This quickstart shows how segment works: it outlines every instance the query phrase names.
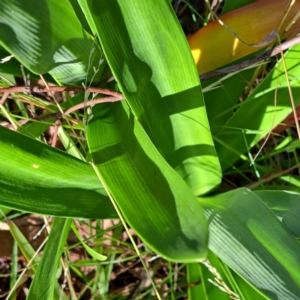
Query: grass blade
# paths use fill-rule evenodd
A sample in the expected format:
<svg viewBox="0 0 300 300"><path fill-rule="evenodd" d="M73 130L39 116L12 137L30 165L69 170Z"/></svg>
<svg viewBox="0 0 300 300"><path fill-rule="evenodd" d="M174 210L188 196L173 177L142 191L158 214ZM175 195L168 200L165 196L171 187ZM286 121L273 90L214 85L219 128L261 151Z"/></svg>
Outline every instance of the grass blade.
<svg viewBox="0 0 300 300"><path fill-rule="evenodd" d="M48 240L36 273L33 281L28 292L27 300L38 299L52 300L54 295L54 290L56 279L56 274L59 261L63 252L64 248L68 235L72 221L72 219L55 218L53 222Z"/></svg>

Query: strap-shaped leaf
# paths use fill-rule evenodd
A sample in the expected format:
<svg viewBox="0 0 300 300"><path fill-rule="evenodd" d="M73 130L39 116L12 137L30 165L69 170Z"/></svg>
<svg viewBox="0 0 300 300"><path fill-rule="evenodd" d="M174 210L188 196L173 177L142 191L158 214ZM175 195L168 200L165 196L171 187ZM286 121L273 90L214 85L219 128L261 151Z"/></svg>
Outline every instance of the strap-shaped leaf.
<svg viewBox="0 0 300 300"><path fill-rule="evenodd" d="M32 283L30 287L29 292L27 298L29 300L41 299L50 300L54 299L54 291L56 280L56 275L59 261L63 252L66 241L68 237L69 232L72 221L71 219L55 218L51 227L50 235L48 240L40 262Z"/></svg>
<svg viewBox="0 0 300 300"><path fill-rule="evenodd" d="M96 47L88 33L85 32L72 7L68 0L47 0L43 1L37 0L24 1L20 0L2 0L0 7L0 42L6 50L12 54L33 73L42 74L49 72L58 82L66 84L80 84L85 81L87 75L90 79L94 72L92 68L88 71L88 66L92 48ZM91 57L91 61L97 67L101 54L100 50L96 48ZM96 79L96 80L104 69L105 65L104 63Z"/></svg>
<svg viewBox="0 0 300 300"><path fill-rule="evenodd" d="M298 242L291 233L276 217L260 199L252 192L246 188L242 188L209 198L200 200L205 212L209 225L210 238L209 243L209 248L213 252L224 262L263 294L271 299L299 299L300 289L300 277L299 273L300 265L300 246Z"/></svg>
<svg viewBox="0 0 300 300"><path fill-rule="evenodd" d="M207 253L207 224L201 206L189 188L172 167L170 167L154 146L139 123L130 112L125 102L100 104L93 109L93 116L87 128L87 141L94 162L100 174L102 180L117 203L127 221L142 239L154 250L166 258L175 261L183 261L187 262L204 259Z"/></svg>
<svg viewBox="0 0 300 300"><path fill-rule="evenodd" d="M202 195L213 189L220 183L221 173L209 127L199 79L189 47L171 6L167 0L142 1L138 0L128 1L106 0L101 1L85 0L78 0L85 13L91 28L96 28L105 55L114 75L134 114L145 130L154 144L167 161L181 176L187 183L196 195Z"/></svg>
<svg viewBox="0 0 300 300"><path fill-rule="evenodd" d="M6 206L14 209L42 214L59 216L89 218L115 218L116 214L105 192L91 166L63 152L44 144L0 126L0 151L1 155L0 164L0 205Z"/></svg>

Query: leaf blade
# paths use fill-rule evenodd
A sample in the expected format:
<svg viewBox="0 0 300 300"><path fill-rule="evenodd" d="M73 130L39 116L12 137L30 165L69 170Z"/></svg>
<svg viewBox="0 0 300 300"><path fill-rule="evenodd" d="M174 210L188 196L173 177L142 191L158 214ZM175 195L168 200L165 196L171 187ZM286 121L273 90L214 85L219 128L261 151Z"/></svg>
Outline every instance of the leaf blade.
<svg viewBox="0 0 300 300"><path fill-rule="evenodd" d="M201 87L193 59L189 47L170 5L167 1L144 2L135 0L130 2L118 1L84 1L79 1L88 18L92 28L96 29L104 52L114 75L132 111L162 155L187 183L197 196L207 193L220 184L221 176L220 167L209 128Z"/></svg>
<svg viewBox="0 0 300 300"><path fill-rule="evenodd" d="M137 121L132 115L124 102L102 104L93 110L94 116L87 128L87 139L94 163L99 172L102 182L106 186L119 207L126 220L141 238L155 251L170 260L187 262L205 259L207 252L207 230L205 218L201 207L188 187L180 177L165 161L151 142L145 132Z"/></svg>
<svg viewBox="0 0 300 300"><path fill-rule="evenodd" d="M0 148L1 152L0 169L0 185L1 189L0 198L0 204L4 206L23 211L49 215L72 217L99 218L114 218L117 216L104 190L90 165L72 157L65 153L42 143L0 126Z"/></svg>
<svg viewBox="0 0 300 300"><path fill-rule="evenodd" d="M287 299L297 299L300 289L300 277L298 273L300 263L299 254L299 244L292 234L287 230L267 207L262 202L254 193L247 189L243 188L209 198L200 200L205 211L206 216L209 220L210 239L209 248L214 253L231 268L241 276L261 293L270 298Z"/></svg>

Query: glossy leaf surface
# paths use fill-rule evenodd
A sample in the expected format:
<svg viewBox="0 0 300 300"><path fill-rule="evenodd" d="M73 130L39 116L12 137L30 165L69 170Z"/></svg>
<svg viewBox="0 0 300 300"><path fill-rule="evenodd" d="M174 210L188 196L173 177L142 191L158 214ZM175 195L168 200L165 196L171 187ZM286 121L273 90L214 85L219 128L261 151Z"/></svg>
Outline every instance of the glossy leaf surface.
<svg viewBox="0 0 300 300"><path fill-rule="evenodd" d="M154 250L166 258L175 261L191 261L204 259L207 253L207 226L201 206L189 188L176 172L167 163L156 149L139 123L130 112L125 102L111 104L104 104L93 109L93 117L87 129L87 141L94 162L100 174L102 180L119 207L126 220L142 239Z"/></svg>
<svg viewBox="0 0 300 300"><path fill-rule="evenodd" d="M105 218L116 217L115 212L98 179L91 166L60 151L44 144L0 126L0 147L1 151L0 170L0 185L1 189L0 198L0 205L19 210L50 215L74 217L97 218Z"/></svg>
<svg viewBox="0 0 300 300"><path fill-rule="evenodd" d="M300 292L300 278L299 274L300 262L300 246L298 242L290 232L274 215L258 197L248 189L242 188L207 199L201 199L200 201L205 211L205 214L209 223L209 230L210 234L209 247L220 259L263 294L272 299L297 299Z"/></svg>
<svg viewBox="0 0 300 300"><path fill-rule="evenodd" d="M171 6L166 0L158 0L147 2L137 0L131 1L79 1L86 15L91 27L96 29L105 55L115 77L133 113L145 130L156 147L167 161L180 175L187 183L196 195L202 195L212 190L220 183L221 175L219 163L215 150L210 131L198 76L190 50Z"/></svg>
<svg viewBox="0 0 300 300"><path fill-rule="evenodd" d="M87 75L90 79L93 74L92 68L88 68L90 56L94 64L98 64L102 52L96 47L88 33L84 31L69 1L65 0L58 1L52 0L41 1L37 0L24 1L20 0L11 1L9 0L2 0L0 8L0 43L8 52L12 54L33 73L42 74L49 72L58 82L65 84L80 84L85 81ZM98 75L99 76L103 70L106 64L103 64L102 70ZM93 55L90 51L95 47Z"/></svg>

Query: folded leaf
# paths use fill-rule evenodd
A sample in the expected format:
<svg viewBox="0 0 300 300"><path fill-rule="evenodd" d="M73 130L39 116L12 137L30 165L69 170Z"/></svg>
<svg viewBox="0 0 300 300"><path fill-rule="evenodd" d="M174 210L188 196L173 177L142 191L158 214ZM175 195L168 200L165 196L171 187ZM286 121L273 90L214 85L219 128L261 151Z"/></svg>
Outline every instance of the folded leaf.
<svg viewBox="0 0 300 300"><path fill-rule="evenodd" d="M300 246L298 242L288 229L284 226L258 197L248 189L242 188L210 198L200 200L205 212L209 225L209 231L210 235L209 246L210 250L216 254L220 259L263 294L272 299L298 299L300 292L300 277L299 273L300 263Z"/></svg>

